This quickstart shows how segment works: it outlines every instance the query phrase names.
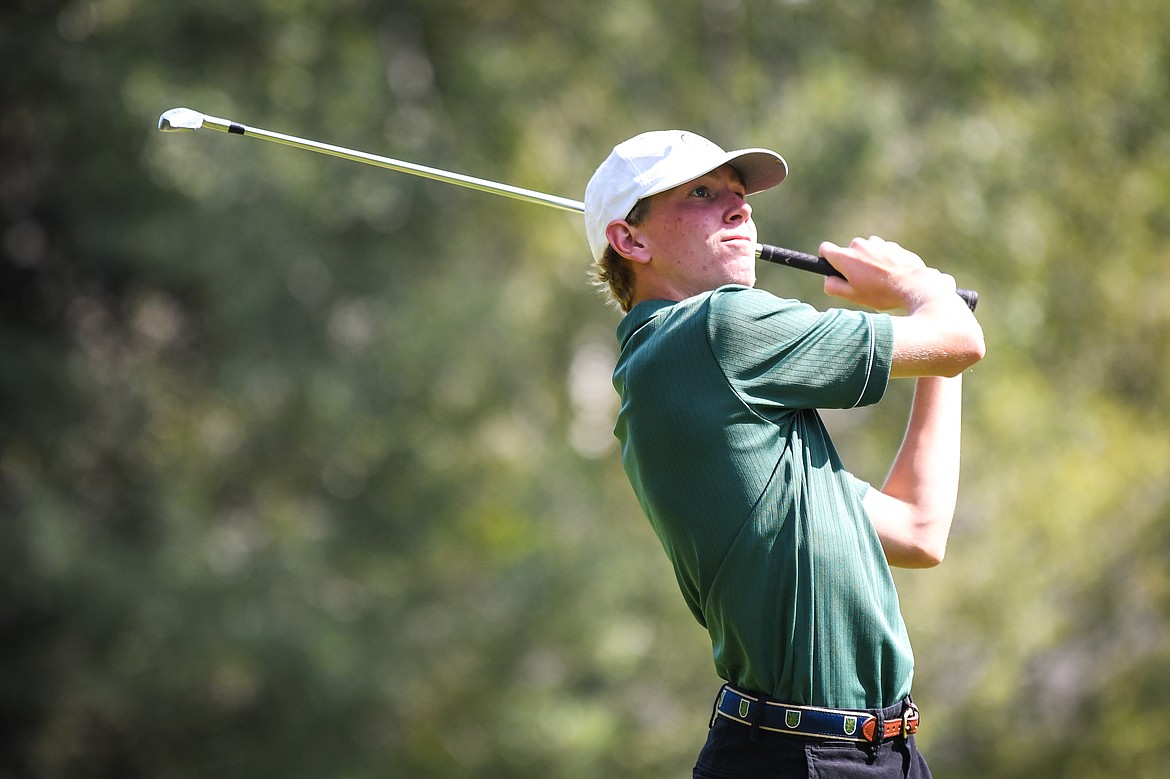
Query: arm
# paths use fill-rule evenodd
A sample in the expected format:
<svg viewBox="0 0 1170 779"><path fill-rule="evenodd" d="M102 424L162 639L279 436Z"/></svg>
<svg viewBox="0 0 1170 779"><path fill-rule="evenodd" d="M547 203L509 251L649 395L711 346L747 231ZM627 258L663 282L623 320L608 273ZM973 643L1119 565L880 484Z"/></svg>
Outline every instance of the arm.
<svg viewBox="0 0 1170 779"><path fill-rule="evenodd" d="M904 315L892 317L894 332L894 350L891 377L956 376L982 358L985 350L982 330L973 314L956 294L954 278L927 267L920 257L895 244L873 236L869 239L855 239L845 249L827 241L820 246L820 253L846 277L826 277L825 292L880 311L904 310Z"/></svg>
<svg viewBox="0 0 1170 779"><path fill-rule="evenodd" d="M926 377L918 380L906 434L889 474L881 490L870 489L863 501L874 525L891 566L913 568L931 567L940 563L944 556L956 502L959 477L962 375L951 378Z"/></svg>
<svg viewBox="0 0 1170 779"><path fill-rule="evenodd" d="M954 279L926 266L920 257L893 243L873 237L853 240L846 249L828 242L821 244L821 254L846 277L827 277L825 292L882 311L901 309L905 314L892 317L894 338L891 377L919 377L905 437L882 489L868 491L864 503L892 567L929 567L942 562L955 508L959 476L962 371L982 359L985 349L982 330L972 313L956 294Z"/></svg>

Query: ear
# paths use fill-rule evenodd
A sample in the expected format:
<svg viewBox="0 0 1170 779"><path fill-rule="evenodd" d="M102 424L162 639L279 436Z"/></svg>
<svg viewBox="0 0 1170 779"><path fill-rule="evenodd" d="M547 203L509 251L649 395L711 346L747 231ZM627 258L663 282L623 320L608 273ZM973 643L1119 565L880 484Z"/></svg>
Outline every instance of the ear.
<svg viewBox="0 0 1170 779"><path fill-rule="evenodd" d="M636 227L623 220L615 220L606 227L606 236L611 246L622 256L632 261L642 263L648 263L651 257L648 249L643 242L640 234Z"/></svg>

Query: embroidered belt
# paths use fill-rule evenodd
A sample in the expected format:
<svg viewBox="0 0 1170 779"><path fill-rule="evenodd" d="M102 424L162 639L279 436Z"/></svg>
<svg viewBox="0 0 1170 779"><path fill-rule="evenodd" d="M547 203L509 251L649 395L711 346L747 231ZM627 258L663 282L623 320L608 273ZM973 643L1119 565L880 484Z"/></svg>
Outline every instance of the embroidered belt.
<svg viewBox="0 0 1170 779"><path fill-rule="evenodd" d="M917 732L920 724L919 709L907 699L900 717L886 720L868 711L844 710L792 705L769 701L764 702L762 713L760 699L725 685L719 694L715 714L738 723L765 731L828 739L874 743L898 736L905 738Z"/></svg>

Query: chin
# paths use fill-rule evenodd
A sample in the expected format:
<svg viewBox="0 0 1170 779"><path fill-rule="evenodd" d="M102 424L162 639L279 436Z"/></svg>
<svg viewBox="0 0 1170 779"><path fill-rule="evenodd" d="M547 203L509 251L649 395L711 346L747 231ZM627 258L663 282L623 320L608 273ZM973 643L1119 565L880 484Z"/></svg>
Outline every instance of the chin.
<svg viewBox="0 0 1170 779"><path fill-rule="evenodd" d="M737 274L740 280L736 282L745 286L754 287L757 279L755 269L754 254L752 260L748 266L743 269L739 274Z"/></svg>
<svg viewBox="0 0 1170 779"><path fill-rule="evenodd" d="M732 285L736 285L748 287L755 287L756 278L754 274L738 274L725 277L718 286Z"/></svg>

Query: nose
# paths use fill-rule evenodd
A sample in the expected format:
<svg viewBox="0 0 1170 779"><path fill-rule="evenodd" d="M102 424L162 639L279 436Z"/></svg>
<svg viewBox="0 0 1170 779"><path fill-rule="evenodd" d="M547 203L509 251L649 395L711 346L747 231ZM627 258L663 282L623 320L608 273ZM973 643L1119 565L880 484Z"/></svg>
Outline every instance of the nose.
<svg viewBox="0 0 1170 779"><path fill-rule="evenodd" d="M726 220L733 223L738 222L744 222L750 219L752 213L752 209L743 196L736 194L732 194L733 202L727 213Z"/></svg>

